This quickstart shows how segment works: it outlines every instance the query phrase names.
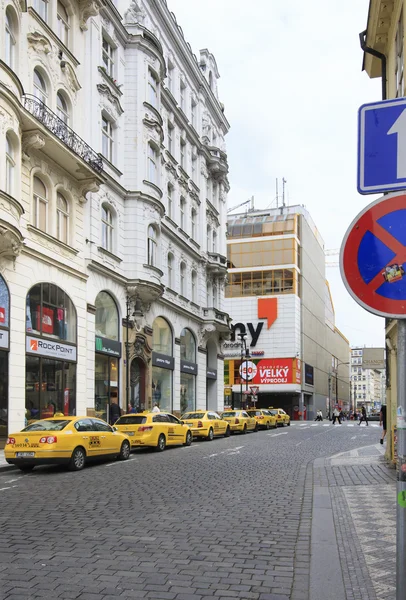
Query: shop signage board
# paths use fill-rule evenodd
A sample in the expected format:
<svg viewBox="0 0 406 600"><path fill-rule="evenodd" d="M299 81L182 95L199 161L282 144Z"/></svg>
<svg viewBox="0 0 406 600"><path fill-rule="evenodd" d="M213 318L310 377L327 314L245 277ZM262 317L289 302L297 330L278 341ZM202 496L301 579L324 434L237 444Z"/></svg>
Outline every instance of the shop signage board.
<svg viewBox="0 0 406 600"><path fill-rule="evenodd" d="M9 332L6 330L0 330L0 348L3 349L8 349L9 347Z"/></svg>
<svg viewBox="0 0 406 600"><path fill-rule="evenodd" d="M152 354L152 365L155 366L167 369L173 370L174 368L174 358L169 356L154 352Z"/></svg>
<svg viewBox="0 0 406 600"><path fill-rule="evenodd" d="M99 336L95 336L95 348L96 352L107 354L119 357L121 356L121 344L120 342Z"/></svg>
<svg viewBox="0 0 406 600"><path fill-rule="evenodd" d="M358 114L358 177L357 186L360 194L373 194L406 189L406 98L399 98L366 104L360 107Z"/></svg>
<svg viewBox="0 0 406 600"><path fill-rule="evenodd" d="M363 209L353 221L345 234L340 251L340 268L343 281L348 291L357 303L370 312L379 316L393 318L406 318L406 194L392 194L380 198Z"/></svg>
<svg viewBox="0 0 406 600"><path fill-rule="evenodd" d="M207 369L206 374L206 378L208 379L217 380L217 370L215 369Z"/></svg>
<svg viewBox="0 0 406 600"><path fill-rule="evenodd" d="M198 371L198 365L195 363L188 361L184 360L180 360L180 371L184 373L189 373L195 375L197 375Z"/></svg>
<svg viewBox="0 0 406 600"><path fill-rule="evenodd" d="M362 369L385 369L385 348L362 348Z"/></svg>
<svg viewBox="0 0 406 600"><path fill-rule="evenodd" d="M57 341L36 338L31 336L26 336L26 353L39 356L49 357L72 362L76 362L77 358L77 351L76 347L61 343Z"/></svg>
<svg viewBox="0 0 406 600"><path fill-rule="evenodd" d="M240 371L241 379L245 380L247 375L247 379L253 384L259 385L270 384L290 384L298 382L298 375L295 366L295 360L291 358L285 359L263 359L256 362L250 361L244 361L240 366ZM300 379L300 370L299 377Z"/></svg>

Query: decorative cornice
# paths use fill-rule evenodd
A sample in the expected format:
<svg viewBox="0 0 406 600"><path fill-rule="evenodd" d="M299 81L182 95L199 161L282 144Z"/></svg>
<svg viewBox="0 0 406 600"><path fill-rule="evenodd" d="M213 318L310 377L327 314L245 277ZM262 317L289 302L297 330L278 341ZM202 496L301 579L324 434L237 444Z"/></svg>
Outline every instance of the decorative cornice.
<svg viewBox="0 0 406 600"><path fill-rule="evenodd" d="M121 105L118 97L114 95L111 91L109 86L106 84L97 84L97 88L100 94L106 96L109 101L113 104L121 116L122 113L123 115L124 110Z"/></svg>

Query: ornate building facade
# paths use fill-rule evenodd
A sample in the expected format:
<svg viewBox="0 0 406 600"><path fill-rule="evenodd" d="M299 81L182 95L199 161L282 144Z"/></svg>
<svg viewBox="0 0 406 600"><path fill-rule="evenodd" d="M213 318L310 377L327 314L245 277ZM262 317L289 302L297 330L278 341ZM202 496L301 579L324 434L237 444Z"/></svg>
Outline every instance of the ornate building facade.
<svg viewBox="0 0 406 600"><path fill-rule="evenodd" d="M214 56L206 49L196 58L165 1L57 0L5 1L1 10L0 119L2 141L0 191L0 435L22 427L26 421L54 414L96 414L108 419L111 404L118 402L123 410L147 409L155 402L168 411L183 412L186 408L223 407L223 361L220 342L229 329L229 319L223 308L226 261L225 231L228 164L224 140L229 126L217 94L218 70Z"/></svg>

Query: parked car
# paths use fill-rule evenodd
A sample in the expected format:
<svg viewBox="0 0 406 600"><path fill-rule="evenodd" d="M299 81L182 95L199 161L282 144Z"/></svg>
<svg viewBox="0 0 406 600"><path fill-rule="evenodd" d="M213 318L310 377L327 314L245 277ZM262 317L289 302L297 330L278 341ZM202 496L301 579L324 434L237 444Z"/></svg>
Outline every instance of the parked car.
<svg viewBox="0 0 406 600"><path fill-rule="evenodd" d="M70 470L81 470L89 460L109 459L117 457L122 460L127 460L130 455L131 448L129 436L116 430L104 421L95 418L62 416L39 420L30 424L21 431L9 435L4 450L6 462L17 466L23 471L31 471L36 465L51 464L67 464Z"/></svg>
<svg viewBox="0 0 406 600"><path fill-rule="evenodd" d="M229 423L223 419L214 411L196 411L183 414L181 418L185 424L189 426L193 434L193 438L202 437L212 441L215 436L222 436L226 437L230 436L231 431Z"/></svg>
<svg viewBox="0 0 406 600"><path fill-rule="evenodd" d="M269 407L269 411L272 415L276 416L277 422L277 426L281 426L283 427L285 425L290 426L290 417L283 409L277 408Z"/></svg>
<svg viewBox="0 0 406 600"><path fill-rule="evenodd" d="M250 416L253 416L256 420L259 428L268 429L277 427L277 420L276 416L272 414L269 410L265 409L250 409L246 411Z"/></svg>
<svg viewBox="0 0 406 600"><path fill-rule="evenodd" d="M132 448L141 447L155 447L157 451L161 451L165 450L166 446L175 445L181 445L190 446L192 442L193 436L191 429L173 414L161 412L157 413L147 411L142 413L130 414L122 415L116 422L114 426L117 430L129 437Z"/></svg>
<svg viewBox="0 0 406 600"><path fill-rule="evenodd" d="M239 432L245 434L249 431L258 431L258 425L255 417L249 415L246 411L240 410L228 410L221 413L220 417L229 423L230 429L232 433Z"/></svg>

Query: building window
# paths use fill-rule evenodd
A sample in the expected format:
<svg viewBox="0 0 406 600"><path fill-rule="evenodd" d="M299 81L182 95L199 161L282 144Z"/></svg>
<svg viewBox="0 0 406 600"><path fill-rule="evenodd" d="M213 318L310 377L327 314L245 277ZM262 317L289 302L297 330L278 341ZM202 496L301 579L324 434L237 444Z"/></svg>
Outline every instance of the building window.
<svg viewBox="0 0 406 600"><path fill-rule="evenodd" d="M191 177L193 182L196 182L196 167L197 155L192 153L191 162Z"/></svg>
<svg viewBox="0 0 406 600"><path fill-rule="evenodd" d="M149 102L153 107L157 108L158 104L158 82L156 77L154 73L149 69L148 72L148 88L149 92L148 96L149 98Z"/></svg>
<svg viewBox="0 0 406 600"><path fill-rule="evenodd" d="M157 184L157 152L150 142L148 145L148 180L152 183Z"/></svg>
<svg viewBox="0 0 406 600"><path fill-rule="evenodd" d="M167 65L168 67L168 73L167 71L168 79L168 88L171 93L173 93L173 89L174 71L174 67L173 65L169 60Z"/></svg>
<svg viewBox="0 0 406 600"><path fill-rule="evenodd" d="M34 206L34 225L39 229L45 232L47 231L48 223L48 198L47 189L43 182L38 177L34 176L33 181L33 188L34 192L33 196Z"/></svg>
<svg viewBox="0 0 406 600"><path fill-rule="evenodd" d="M217 183L213 182L212 189L212 202L215 207L217 207L218 199L218 187Z"/></svg>
<svg viewBox="0 0 406 600"><path fill-rule="evenodd" d="M44 335L74 343L76 343L76 312L71 301L62 289L50 283L41 283L32 287L27 297L26 326L27 333L34 333L38 335Z"/></svg>
<svg viewBox="0 0 406 600"><path fill-rule="evenodd" d="M207 226L206 234L206 238L207 252L210 252L211 242L211 227L209 226Z"/></svg>
<svg viewBox="0 0 406 600"><path fill-rule="evenodd" d="M196 237L196 210L193 208L192 207L191 214L191 236L194 241Z"/></svg>
<svg viewBox="0 0 406 600"><path fill-rule="evenodd" d="M48 20L48 8L49 0L34 0L34 8L44 21L47 22Z"/></svg>
<svg viewBox="0 0 406 600"><path fill-rule="evenodd" d="M194 128L196 124L196 105L192 98L191 105L191 123Z"/></svg>
<svg viewBox="0 0 406 600"><path fill-rule="evenodd" d="M196 342L192 332L186 328L182 330L180 337L181 379L180 384L180 407L181 413L194 410L196 409L196 382L197 368L190 374L190 368L192 364L196 365Z"/></svg>
<svg viewBox="0 0 406 600"><path fill-rule="evenodd" d="M186 285L185 281L186 271L186 266L184 262L183 261L180 265L180 294L183 296L185 296Z"/></svg>
<svg viewBox="0 0 406 600"><path fill-rule="evenodd" d="M61 92L57 92L57 114L62 121L66 124L68 125L69 121L69 112L68 105L66 101Z"/></svg>
<svg viewBox="0 0 406 600"><path fill-rule="evenodd" d="M174 258L172 253L169 253L167 257L167 261L168 279L168 287L172 289L173 289L173 262Z"/></svg>
<svg viewBox="0 0 406 600"><path fill-rule="evenodd" d="M57 196L57 237L62 243L68 244L68 240L69 230L68 232L69 224L69 206L67 201L62 194L58 193Z"/></svg>
<svg viewBox="0 0 406 600"><path fill-rule="evenodd" d="M168 216L171 218L173 218L173 190L171 184L168 184L167 188L168 208Z"/></svg>
<svg viewBox="0 0 406 600"><path fill-rule="evenodd" d="M217 297L218 299L217 285L213 284L212 289L212 306L215 308L217 308Z"/></svg>
<svg viewBox="0 0 406 600"><path fill-rule="evenodd" d="M192 302L196 303L196 296L197 296L196 292L196 288L197 276L196 271L192 271L192 277L191 281L192 287Z"/></svg>
<svg viewBox="0 0 406 600"><path fill-rule="evenodd" d="M114 140L113 122L108 119L102 115L102 153L105 158L111 162L113 162Z"/></svg>
<svg viewBox="0 0 406 600"><path fill-rule="evenodd" d="M69 17L66 9L63 3L59 0L58 0L57 5L57 34L59 38L65 46L68 46L69 22Z"/></svg>
<svg viewBox="0 0 406 600"><path fill-rule="evenodd" d="M36 68L34 71L34 96L38 99L45 104L47 103L47 97L48 97L46 84L43 77Z"/></svg>
<svg viewBox="0 0 406 600"><path fill-rule="evenodd" d="M105 37L103 37L102 46L102 59L103 65L107 73L110 77L114 78L114 59L115 49Z"/></svg>
<svg viewBox="0 0 406 600"><path fill-rule="evenodd" d="M161 317L157 317L153 323L153 331L152 380L152 401L157 403L161 410L171 412L172 410L172 380L173 360L171 360L173 356L173 340L171 328L166 320ZM167 365L163 366L154 366L155 354L163 354L168 358ZM160 361L160 365L164 361Z"/></svg>
<svg viewBox="0 0 406 600"><path fill-rule="evenodd" d="M214 229L213 232L213 244L212 249L213 247L213 253L216 253L217 251L217 233Z"/></svg>
<svg viewBox="0 0 406 600"><path fill-rule="evenodd" d="M185 169L185 165L186 159L185 161L186 147L186 143L185 141L181 139L180 142L180 164L183 169Z"/></svg>
<svg viewBox="0 0 406 600"><path fill-rule="evenodd" d="M14 21L13 16L10 9L7 7L5 18L5 61L8 66L13 69L15 65L15 59L16 39L15 34Z"/></svg>
<svg viewBox="0 0 406 600"><path fill-rule="evenodd" d="M148 228L148 246L147 253L148 251L147 261L148 265L153 266L157 266L157 235L156 230L151 224Z"/></svg>
<svg viewBox="0 0 406 600"><path fill-rule="evenodd" d="M15 170L16 164L14 147L9 134L6 134L6 191L11 197L14 193L15 181Z"/></svg>
<svg viewBox="0 0 406 600"><path fill-rule="evenodd" d="M186 88L183 82L181 80L180 82L180 107L184 112L185 110L185 92Z"/></svg>
<svg viewBox="0 0 406 600"><path fill-rule="evenodd" d="M289 294L296 293L297 285L297 271L290 269L274 269L276 270L264 271L229 272L228 278L228 282L225 293L226 297L260 296L276 294Z"/></svg>
<svg viewBox="0 0 406 600"><path fill-rule="evenodd" d="M102 205L102 247L109 252L113 252L113 242L114 222L112 210L106 205Z"/></svg>
<svg viewBox="0 0 406 600"><path fill-rule="evenodd" d="M180 199L180 225L181 229L185 231L185 207L186 203L185 198L181 196Z"/></svg>
<svg viewBox="0 0 406 600"><path fill-rule="evenodd" d="M168 129L167 127L168 133L168 148L169 153L173 155L173 138L174 128L172 124L168 121Z"/></svg>
<svg viewBox="0 0 406 600"><path fill-rule="evenodd" d="M403 10L402 10L399 18L397 30L395 43L396 53L396 63L395 67L396 81L396 97L404 97L404 33L403 14Z"/></svg>

